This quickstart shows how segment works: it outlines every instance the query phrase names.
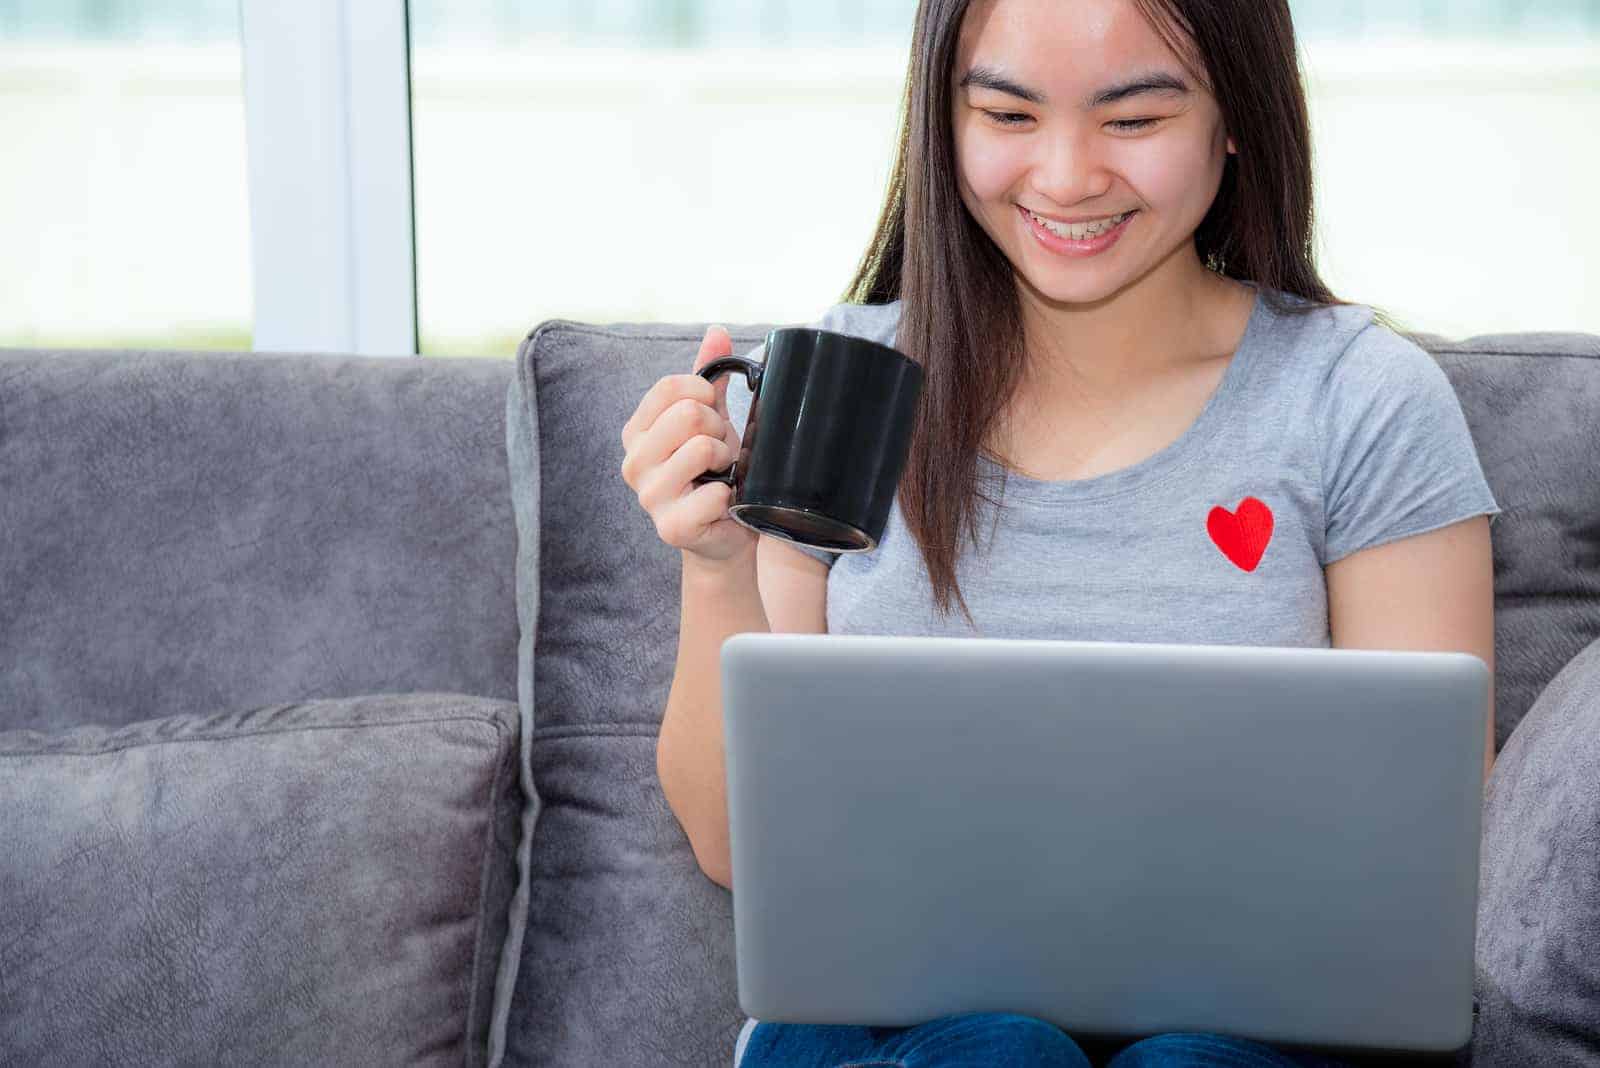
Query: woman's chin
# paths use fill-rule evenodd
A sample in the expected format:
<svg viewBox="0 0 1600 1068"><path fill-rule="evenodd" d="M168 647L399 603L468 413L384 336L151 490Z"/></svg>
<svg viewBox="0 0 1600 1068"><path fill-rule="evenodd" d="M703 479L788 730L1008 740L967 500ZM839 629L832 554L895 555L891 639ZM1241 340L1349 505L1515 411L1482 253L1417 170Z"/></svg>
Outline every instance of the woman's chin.
<svg viewBox="0 0 1600 1068"><path fill-rule="evenodd" d="M1119 273L1115 275L1085 272L1084 277L1064 278L1058 275L1046 277L1024 274L1025 285L1041 303L1056 307L1094 305L1109 301L1126 287L1126 279Z"/></svg>

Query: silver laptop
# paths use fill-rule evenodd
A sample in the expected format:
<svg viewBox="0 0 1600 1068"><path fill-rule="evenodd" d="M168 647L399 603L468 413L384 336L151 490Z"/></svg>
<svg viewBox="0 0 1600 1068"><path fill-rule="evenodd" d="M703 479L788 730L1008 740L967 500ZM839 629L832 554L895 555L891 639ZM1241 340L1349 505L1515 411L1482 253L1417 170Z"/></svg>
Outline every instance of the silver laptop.
<svg viewBox="0 0 1600 1068"><path fill-rule="evenodd" d="M1024 1012L1090 1038L1205 1030L1282 1043L1367 1049L1448 1051L1470 1040L1488 667L1471 654L1142 643L741 633L724 642L721 661L739 1005L757 1020L906 1027L946 1013Z"/></svg>

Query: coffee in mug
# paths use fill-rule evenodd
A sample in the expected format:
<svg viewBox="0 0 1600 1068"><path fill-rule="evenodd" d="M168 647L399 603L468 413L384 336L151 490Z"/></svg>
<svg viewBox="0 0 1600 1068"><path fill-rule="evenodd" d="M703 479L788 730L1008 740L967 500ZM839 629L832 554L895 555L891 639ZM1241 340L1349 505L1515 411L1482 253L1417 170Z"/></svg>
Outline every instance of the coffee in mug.
<svg viewBox="0 0 1600 1068"><path fill-rule="evenodd" d="M696 485L718 480L733 487L729 516L753 531L836 553L859 553L874 550L881 540L907 458L923 381L923 367L894 348L868 340L813 327L776 328L766 336L764 364L739 356L720 357L697 371L713 383L723 373L742 372L752 396L738 457L726 470L697 476Z"/></svg>

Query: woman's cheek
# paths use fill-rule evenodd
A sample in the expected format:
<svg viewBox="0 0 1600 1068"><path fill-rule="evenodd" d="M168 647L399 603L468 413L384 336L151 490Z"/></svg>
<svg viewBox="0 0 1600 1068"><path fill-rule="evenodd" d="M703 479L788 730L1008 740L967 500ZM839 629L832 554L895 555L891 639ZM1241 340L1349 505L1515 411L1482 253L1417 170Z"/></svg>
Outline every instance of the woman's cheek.
<svg viewBox="0 0 1600 1068"><path fill-rule="evenodd" d="M1003 194L1010 188L1025 169L1018 147L1021 139L1013 139L1009 142L983 136L981 132L969 131L966 137L958 141L957 147L964 177L976 196L985 199Z"/></svg>
<svg viewBox="0 0 1600 1068"><path fill-rule="evenodd" d="M1174 206L1197 194L1210 179L1211 163L1206 145L1191 143L1162 145L1152 138L1137 144L1139 151L1128 153L1122 163L1122 173L1145 201L1153 206Z"/></svg>

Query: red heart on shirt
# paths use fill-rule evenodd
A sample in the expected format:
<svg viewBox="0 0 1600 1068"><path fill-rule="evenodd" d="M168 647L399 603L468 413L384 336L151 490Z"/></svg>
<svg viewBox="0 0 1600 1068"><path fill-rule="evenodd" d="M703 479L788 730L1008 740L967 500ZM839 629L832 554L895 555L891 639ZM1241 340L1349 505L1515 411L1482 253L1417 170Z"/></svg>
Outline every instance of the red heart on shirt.
<svg viewBox="0 0 1600 1068"><path fill-rule="evenodd" d="M1253 571L1259 562L1272 535L1274 520L1270 509L1258 498L1246 496L1233 513L1219 506L1212 508L1207 517L1207 531L1213 541L1229 560L1246 572Z"/></svg>

